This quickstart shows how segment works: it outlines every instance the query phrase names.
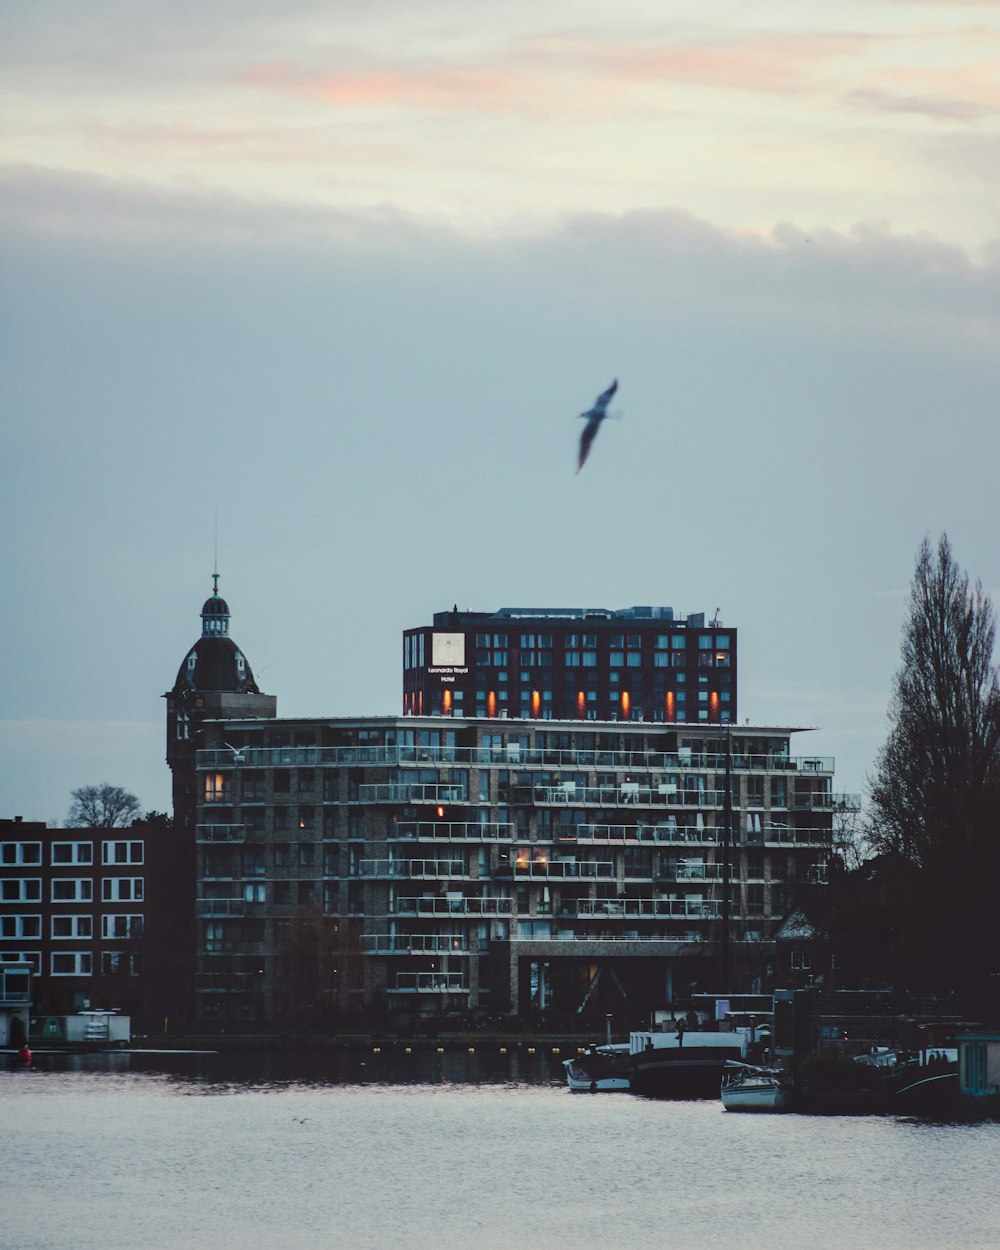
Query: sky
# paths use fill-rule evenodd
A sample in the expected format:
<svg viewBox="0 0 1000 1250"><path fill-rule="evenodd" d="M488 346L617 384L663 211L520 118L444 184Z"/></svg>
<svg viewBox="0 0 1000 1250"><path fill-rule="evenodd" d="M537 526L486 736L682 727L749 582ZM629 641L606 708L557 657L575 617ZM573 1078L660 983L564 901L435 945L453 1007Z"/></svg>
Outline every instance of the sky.
<svg viewBox="0 0 1000 1250"><path fill-rule="evenodd" d="M163 696L195 639L216 558L236 640L285 717L400 713L402 631L449 607L672 605L678 613L707 611L740 633L740 720L810 728L792 751L837 758L835 790L862 793L885 732L910 579L921 539L948 532L958 563L1000 598L996 487L1000 439L1000 11L993 0L817 0L503 3L214 0L36 0L0 12L0 656L0 815L62 822L74 788L107 780L135 792L146 809L169 809ZM579 413L617 376L622 420L605 423L583 473L574 475Z"/></svg>

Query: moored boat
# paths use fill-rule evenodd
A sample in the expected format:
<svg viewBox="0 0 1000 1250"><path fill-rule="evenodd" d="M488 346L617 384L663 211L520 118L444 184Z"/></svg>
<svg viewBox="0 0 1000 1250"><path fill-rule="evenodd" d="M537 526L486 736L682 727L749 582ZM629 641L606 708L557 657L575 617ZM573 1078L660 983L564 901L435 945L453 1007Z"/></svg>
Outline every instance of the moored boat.
<svg viewBox="0 0 1000 1250"><path fill-rule="evenodd" d="M757 1111L772 1112L786 1110L791 1102L791 1091L782 1073L776 1069L759 1067L731 1060L724 1064L720 1095L726 1111Z"/></svg>
<svg viewBox="0 0 1000 1250"><path fill-rule="evenodd" d="M639 1031L631 1033L629 1063L632 1090L637 1093L666 1098L718 1098L723 1069L727 1060L743 1060L746 1056L749 1031L744 1029L726 1032L685 1030L679 1027L676 1032Z"/></svg>
<svg viewBox="0 0 1000 1250"><path fill-rule="evenodd" d="M569 1089L575 1092L608 1092L627 1091L632 1087L627 1063L630 1050L628 1042L588 1047L584 1053L563 1062Z"/></svg>

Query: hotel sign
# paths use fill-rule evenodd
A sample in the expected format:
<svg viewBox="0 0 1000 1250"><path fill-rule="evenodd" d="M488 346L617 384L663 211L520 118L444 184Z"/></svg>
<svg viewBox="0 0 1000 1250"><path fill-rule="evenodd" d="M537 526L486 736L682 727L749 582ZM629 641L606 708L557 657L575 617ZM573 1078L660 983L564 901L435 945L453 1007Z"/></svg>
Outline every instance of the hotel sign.
<svg viewBox="0 0 1000 1250"><path fill-rule="evenodd" d="M456 675L464 675L468 673L465 656L465 635L461 633L442 633L434 632L431 638L431 665L428 670L429 675L438 675L442 682L453 682Z"/></svg>

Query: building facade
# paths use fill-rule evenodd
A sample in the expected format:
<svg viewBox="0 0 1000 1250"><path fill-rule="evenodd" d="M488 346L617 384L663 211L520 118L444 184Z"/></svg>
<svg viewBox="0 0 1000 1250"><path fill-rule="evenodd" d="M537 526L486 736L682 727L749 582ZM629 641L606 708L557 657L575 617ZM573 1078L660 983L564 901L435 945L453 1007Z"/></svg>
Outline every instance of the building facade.
<svg viewBox="0 0 1000 1250"><path fill-rule="evenodd" d="M494 613L457 611L435 613L432 625L406 630L403 639L403 713L409 715L439 715L460 717L724 724L737 722L737 631L702 613L676 618L671 607L639 607L609 611L605 609L502 609Z"/></svg>
<svg viewBox="0 0 1000 1250"><path fill-rule="evenodd" d="M769 989L776 934L797 884L822 880L835 841L837 812L857 806L854 798L833 793L833 760L792 754L793 729L694 724L458 718L446 722L440 716L310 720L206 720L193 763L197 857L196 1011L202 1021L320 1021L361 1010L413 1017L454 1012L574 1019L609 1010L643 1014L697 988L719 988L721 952L730 951L732 991Z"/></svg>
<svg viewBox="0 0 1000 1250"><path fill-rule="evenodd" d="M44 823L0 819L0 965L28 964L32 971L32 1009L36 1014L63 1015L90 1008L117 1008L152 1024L175 1009L182 981L173 954L192 881L179 875L170 828L139 825L126 828L49 828Z"/></svg>

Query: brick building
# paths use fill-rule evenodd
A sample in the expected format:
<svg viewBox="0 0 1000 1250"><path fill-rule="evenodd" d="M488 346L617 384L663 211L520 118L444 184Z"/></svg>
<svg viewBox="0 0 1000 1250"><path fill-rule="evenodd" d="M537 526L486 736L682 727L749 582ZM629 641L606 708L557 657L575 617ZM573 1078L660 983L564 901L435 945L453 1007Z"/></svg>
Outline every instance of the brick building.
<svg viewBox="0 0 1000 1250"><path fill-rule="evenodd" d="M704 613L675 617L672 607L639 607L620 609L502 609L494 613L457 611L435 613L432 625L409 629L403 635L403 714L500 718L725 724L737 721L737 632L714 619L706 623Z"/></svg>

